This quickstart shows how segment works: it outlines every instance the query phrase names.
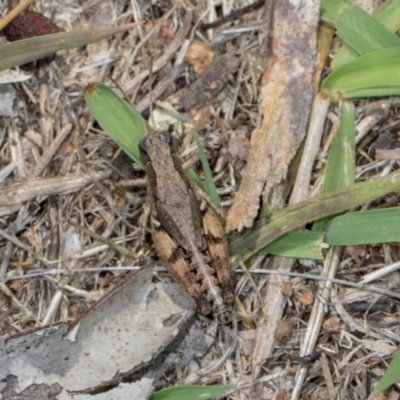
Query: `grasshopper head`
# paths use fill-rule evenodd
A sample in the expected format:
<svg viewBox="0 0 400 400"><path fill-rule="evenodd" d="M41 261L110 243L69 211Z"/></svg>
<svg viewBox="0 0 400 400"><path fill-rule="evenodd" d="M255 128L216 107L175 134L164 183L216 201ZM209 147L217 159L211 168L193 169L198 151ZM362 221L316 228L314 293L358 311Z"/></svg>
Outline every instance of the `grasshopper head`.
<svg viewBox="0 0 400 400"><path fill-rule="evenodd" d="M170 149L172 145L172 135L168 132L160 132L152 130L148 132L147 136L140 141L139 145L139 149L140 157L142 161L145 165L151 161L151 153L170 153Z"/></svg>

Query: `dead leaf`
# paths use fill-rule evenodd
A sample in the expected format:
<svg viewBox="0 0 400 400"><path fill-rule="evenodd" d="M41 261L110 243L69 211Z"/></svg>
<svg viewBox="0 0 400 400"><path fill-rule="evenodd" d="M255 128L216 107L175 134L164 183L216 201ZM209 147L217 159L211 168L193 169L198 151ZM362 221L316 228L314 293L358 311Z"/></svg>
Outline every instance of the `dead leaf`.
<svg viewBox="0 0 400 400"><path fill-rule="evenodd" d="M341 321L339 318L335 317L330 317L324 321L322 328L327 331L330 332L340 332L340 326Z"/></svg>
<svg viewBox="0 0 400 400"><path fill-rule="evenodd" d="M282 285L282 294L286 296L287 297L291 297L293 294L293 288L291 284L292 283L287 282L283 282Z"/></svg>
<svg viewBox="0 0 400 400"><path fill-rule="evenodd" d="M291 396L290 397L290 392L285 389L281 388L283 389L279 389L279 391L276 396L276 400L290 400Z"/></svg>
<svg viewBox="0 0 400 400"><path fill-rule="evenodd" d="M10 289L14 292L18 292L21 288L22 286L20 282L18 281L13 281L8 285Z"/></svg>
<svg viewBox="0 0 400 400"><path fill-rule="evenodd" d="M62 32L64 30L55 25L53 21L49 19L42 14L37 12L31 11L26 11L15 18L4 30L4 35L8 41L15 41L37 36L39 36L54 33Z"/></svg>
<svg viewBox="0 0 400 400"><path fill-rule="evenodd" d="M30 390L39 385L45 385L55 390L53 385L58 385L57 390L64 389L75 392L92 391L101 387L118 383L123 377L138 371L152 362L168 344L172 341L194 312L194 302L175 284L152 284L153 270L149 267L130 275L113 289L72 324L58 324L46 326L35 330L0 339L0 394L6 393L14 376L18 380L11 385L17 393ZM139 394L136 398L148 398Z"/></svg>
<svg viewBox="0 0 400 400"><path fill-rule="evenodd" d="M228 145L228 150L231 156L234 160L238 159L242 161L246 161L248 156L249 150L249 142L247 138L247 136L245 132L241 132L233 136L231 136Z"/></svg>
<svg viewBox="0 0 400 400"><path fill-rule="evenodd" d="M291 337L293 332L293 324L291 320L282 320L279 324L277 331L275 333L275 338L279 346L283 346L287 344Z"/></svg>
<svg viewBox="0 0 400 400"><path fill-rule="evenodd" d="M299 301L304 305L308 306L312 304L314 300L313 296L312 296L311 292L304 290L299 297Z"/></svg>
<svg viewBox="0 0 400 400"><path fill-rule="evenodd" d="M185 57L186 62L193 67L195 71L198 75L203 76L207 71L210 67L214 59L215 54L211 46L203 42L198 40L194 40L190 45L187 50Z"/></svg>

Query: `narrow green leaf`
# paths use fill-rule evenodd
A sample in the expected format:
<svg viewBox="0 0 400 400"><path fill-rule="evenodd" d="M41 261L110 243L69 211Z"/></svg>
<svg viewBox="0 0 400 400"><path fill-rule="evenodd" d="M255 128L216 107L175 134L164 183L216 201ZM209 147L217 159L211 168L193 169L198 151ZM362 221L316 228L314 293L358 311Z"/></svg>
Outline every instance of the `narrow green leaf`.
<svg viewBox="0 0 400 400"><path fill-rule="evenodd" d="M255 227L244 234L233 237L230 241L232 253L232 267L236 267L240 261L245 261L257 252L285 233L293 230L304 225L309 222L330 215L339 213L348 210L385 195L390 192L400 188L400 172L396 172L384 177L376 178L365 182L357 183L316 196L306 201L289 206L283 210L275 211L267 221L263 220L258 222Z"/></svg>
<svg viewBox="0 0 400 400"><path fill-rule="evenodd" d="M303 232L294 232L285 234L280 237L259 251L258 254L271 254L285 257L302 258L323 260L322 250L323 242L323 232L301 231Z"/></svg>
<svg viewBox="0 0 400 400"><path fill-rule="evenodd" d="M197 145L201 161L204 174L206 192L217 205L221 206L221 202L215 185L212 176L211 170L208 161L201 143L199 138L196 132L192 131L192 135Z"/></svg>
<svg viewBox="0 0 400 400"><path fill-rule="evenodd" d="M13 67L25 64L43 58L52 54L59 50L73 48L83 46L101 40L118 33L124 32L138 25L137 23L132 23L115 27L99 29L94 29L72 32L64 32L34 37L5 44L0 46L0 71Z"/></svg>
<svg viewBox="0 0 400 400"><path fill-rule="evenodd" d="M121 148L137 163L142 166L139 153L138 146L141 139L145 137L145 133L149 126L135 110L124 100L119 97L109 88L105 85L100 83L94 83L85 88L84 98L88 107L100 125Z"/></svg>
<svg viewBox="0 0 400 400"><path fill-rule="evenodd" d="M121 148L124 152L134 160L138 165L143 166L140 157L138 146L140 141L145 137L146 133L151 127L141 116L138 112L109 88L105 85L100 83L94 83L86 86L84 96L86 104L100 125ZM184 171L190 179L205 192L207 191L204 185L195 173L189 167Z"/></svg>
<svg viewBox="0 0 400 400"><path fill-rule="evenodd" d="M359 57L335 70L322 82L321 91L325 93L335 102L340 98L367 97L398 95L400 94L400 74L398 73L400 62L400 47L379 50Z"/></svg>
<svg viewBox="0 0 400 400"><path fill-rule="evenodd" d="M355 129L354 106L352 102L348 101L341 101L339 105L339 124L336 135L330 147L326 167L324 181L324 190L325 192L349 185L354 183L355 177Z"/></svg>
<svg viewBox="0 0 400 400"><path fill-rule="evenodd" d="M390 32L395 33L400 27L400 2L397 0L391 0L387 1L373 13L373 18L388 29ZM336 69L341 66L351 61L360 55L345 44L344 44L332 61L331 65L332 69ZM368 29L366 33L373 32Z"/></svg>
<svg viewBox="0 0 400 400"><path fill-rule="evenodd" d="M400 353L398 353L392 361L387 370L369 397L369 399L378 395L388 388L393 384L400 379Z"/></svg>
<svg viewBox="0 0 400 400"><path fill-rule="evenodd" d="M395 34L390 31L378 21L359 7L347 0L324 0L321 5L321 16L323 20L331 24L337 28L339 36L357 53L361 55L385 48L400 46L400 40Z"/></svg>
<svg viewBox="0 0 400 400"><path fill-rule="evenodd" d="M323 191L326 192L354 183L355 177L355 130L354 107L353 103L349 101L341 101L339 107L339 122L335 138L332 142L329 151L324 178ZM326 217L315 222L313 226L313 231L323 231L327 222L332 217Z"/></svg>
<svg viewBox="0 0 400 400"><path fill-rule="evenodd" d="M204 184L196 174L191 168L186 168L184 171L191 181L195 183L203 192L207 193L207 191ZM183 163L183 159L181 157L180 159L181 163Z"/></svg>
<svg viewBox="0 0 400 400"><path fill-rule="evenodd" d="M209 386L193 385L191 386L176 386L167 388L154 393L150 400L207 400L212 398L223 394L232 389L233 389L233 385L221 385Z"/></svg>
<svg viewBox="0 0 400 400"><path fill-rule="evenodd" d="M364 211L350 213L334 218L327 224L325 240L329 245L352 245L371 244L389 242L400 242L400 207L383 209Z"/></svg>

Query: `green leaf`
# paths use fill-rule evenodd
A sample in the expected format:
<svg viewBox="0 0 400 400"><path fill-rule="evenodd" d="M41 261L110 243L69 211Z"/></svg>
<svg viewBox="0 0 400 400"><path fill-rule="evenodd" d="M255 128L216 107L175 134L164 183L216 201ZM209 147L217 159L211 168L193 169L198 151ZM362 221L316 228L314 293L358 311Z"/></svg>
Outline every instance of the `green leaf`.
<svg viewBox="0 0 400 400"><path fill-rule="evenodd" d="M105 85L100 83L94 83L85 88L84 98L88 107L100 125L121 148L137 163L142 167L138 147L140 140L144 138L149 125L142 118L139 113L135 110L124 100L119 97L109 88Z"/></svg>
<svg viewBox="0 0 400 400"><path fill-rule="evenodd" d="M352 50L361 55L385 48L400 46L400 39L373 17L351 2L347 0L327 0L322 2L321 7L321 16L323 20L331 24L337 28L338 34Z"/></svg>
<svg viewBox="0 0 400 400"><path fill-rule="evenodd" d="M204 184L196 174L191 168L187 168L185 169L184 170L185 174L189 177L189 179L197 185L202 191L207 192ZM183 163L183 160L180 156L179 158L181 163Z"/></svg>
<svg viewBox="0 0 400 400"><path fill-rule="evenodd" d="M395 33L400 27L400 2L397 0L391 0L387 1L373 13L373 18L387 28L390 32ZM335 56L331 64L332 69L336 69L341 66L351 61L355 58L360 55L345 44L343 46ZM368 28L367 32L361 32L369 35L370 30Z"/></svg>
<svg viewBox="0 0 400 400"><path fill-rule="evenodd" d="M390 386L400 379L400 353L398 353L393 360L389 366L387 370L369 397L370 398L377 396Z"/></svg>
<svg viewBox="0 0 400 400"><path fill-rule="evenodd" d="M137 23L133 23L115 27L100 29L91 29L73 32L64 32L34 37L5 44L0 46L0 71L13 67L25 64L43 58L52 54L59 50L73 48L83 46L101 40L118 33L124 32L138 25Z"/></svg>
<svg viewBox="0 0 400 400"><path fill-rule="evenodd" d="M389 242L400 242L400 207L383 209L364 211L350 213L334 218L327 224L326 229L325 241L330 245L340 246L343 245L352 245L371 244Z"/></svg>
<svg viewBox="0 0 400 400"><path fill-rule="evenodd" d="M259 251L258 254L271 254L285 257L302 258L323 260L323 256L322 251L324 234L321 232L301 231L303 232L294 232L285 234L280 237Z"/></svg>
<svg viewBox="0 0 400 400"><path fill-rule="evenodd" d="M323 191L326 192L354 183L355 179L355 130L354 107L353 103L349 101L341 101L339 107L339 123L337 129L336 135L331 144L329 151L324 178ZM313 231L323 231L327 222L332 217L327 217L313 223Z"/></svg>
<svg viewBox="0 0 400 400"><path fill-rule="evenodd" d="M176 386L167 388L159 391L153 394L150 400L207 400L225 393L228 391L233 389L233 385L221 385L209 386L193 385L191 386Z"/></svg>
<svg viewBox="0 0 400 400"><path fill-rule="evenodd" d="M395 172L385 177L381 177L358 183L321 194L303 202L288 206L287 208L274 212L268 220L259 221L253 229L249 230L242 235L237 235L230 239L232 254L231 260L232 267L236 267L240 261L245 261L257 252L285 233L291 231L317 219L348 210L385 195L400 188L400 172Z"/></svg>
<svg viewBox="0 0 400 400"><path fill-rule="evenodd" d="M287 257L315 259L323 259L322 249L325 245L334 246L361 245L392 242L400 242L400 208L389 208L383 209L350 213L331 219L327 225L325 233L318 231L312 231L294 232L283 235L259 251L258 254L270 254Z"/></svg>
<svg viewBox="0 0 400 400"><path fill-rule="evenodd" d="M139 165L143 167L140 157L138 146L140 141L145 137L147 131L151 128L150 124L145 121L137 111L121 98L111 89L105 85L100 83L94 83L86 86L84 96L86 104L100 125L121 148L130 157ZM208 192L204 185L195 173L189 167L184 171L190 179L205 192Z"/></svg>
<svg viewBox="0 0 400 400"><path fill-rule="evenodd" d="M346 64L333 71L322 83L321 87L321 91L327 94L331 100L335 102L342 98L387 96L400 94L400 74L398 73L400 60L400 47L379 50L359 57L353 61Z"/></svg>
<svg viewBox="0 0 400 400"><path fill-rule="evenodd" d="M328 191L352 184L355 182L355 129L354 106L352 102L348 101L342 101L339 105L339 124L336 135L330 146L326 167L324 179L324 192Z"/></svg>
<svg viewBox="0 0 400 400"><path fill-rule="evenodd" d="M221 202L215 185L212 176L211 170L208 161L201 143L198 136L196 132L192 131L192 135L197 145L201 161L204 174L205 182L205 186L206 192L217 205L221 206Z"/></svg>

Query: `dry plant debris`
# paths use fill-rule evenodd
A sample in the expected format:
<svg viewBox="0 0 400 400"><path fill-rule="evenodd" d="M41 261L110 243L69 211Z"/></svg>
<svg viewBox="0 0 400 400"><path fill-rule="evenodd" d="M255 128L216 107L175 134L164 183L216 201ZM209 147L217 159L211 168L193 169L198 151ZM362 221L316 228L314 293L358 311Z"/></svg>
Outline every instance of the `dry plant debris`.
<svg viewBox="0 0 400 400"><path fill-rule="evenodd" d="M55 33L62 31L59 27L56 26L52 21L41 14L36 12L28 11L20 15L11 22L4 30L4 35L8 41L13 41L25 39L25 38Z"/></svg>
<svg viewBox="0 0 400 400"><path fill-rule="evenodd" d="M234 204L227 217L230 230L251 226L259 208L260 194L266 199L272 190L277 206L285 205L293 189L292 202L319 191L325 156L337 118L335 106L330 109L328 128L323 129L324 118L314 147L299 160L293 159L305 134L313 93L313 80L322 68L313 51L316 40L318 1L300 1L298 10L289 7L293 2L279 1L273 18L269 18L262 1L161 1L94 0L89 2L63 1L63 5L45 0L30 7L52 20L54 24L65 31L113 26L133 22L147 22L131 32L81 48L59 52L55 57L24 66L23 74L1 86L0 128L0 249L1 253L0 274L0 392L5 400L22 393L29 398L72 398L68 391L84 391L118 381L127 374L132 380L91 398L132 397L133 380L140 390L135 398L148 398L155 387L195 381L205 384L234 383L239 389L226 397L232 399L260 399L287 398L298 382L307 378L296 398L365 399L370 390L370 378L382 375L387 365L381 357L391 355L400 340L397 299L329 283L322 287L307 274L322 274L322 263L286 260L276 257L256 258L251 269L295 269L299 276L235 274L238 320L236 338L206 319L193 318L193 304L161 269L145 269L133 276L126 276L128 270L158 264L152 246L140 246L140 222L146 190L143 171L120 158L117 146L100 130L83 103L83 88L90 82L116 82L141 113L160 98L185 113L181 150L186 161L195 169L198 164L197 151L189 132L194 127L200 132L224 206ZM395 99L369 104L360 101L358 108L357 176L371 177L397 165L399 142L397 130L399 101ZM373 246L350 246L328 254L329 261L337 265L336 278L357 282L368 273L400 259L399 244ZM306 326L312 327L314 303L325 310L321 331L312 332L318 343L307 355L298 357ZM78 369L66 377L54 367L66 356L77 369L83 353L99 356L84 366L86 383L79 385L67 380L83 371ZM157 330L163 335L136 361L138 334ZM374 203L381 207L399 204L399 193L393 193ZM386 290L398 288L396 277L380 277L379 286ZM325 116L329 104L321 102L312 111ZM125 341L118 351L114 350L123 333ZM94 380L94 368L104 367ZM86 399L87 394L75 394L73 398ZM0 4L3 15L7 12L5 3ZM44 352L30 352L33 345ZM128 357L121 361L119 350ZM274 30L267 22L274 20ZM92 341L82 340L82 333Z"/></svg>
<svg viewBox="0 0 400 400"><path fill-rule="evenodd" d="M113 290L79 316L72 324L60 324L36 329L28 335L19 334L2 341L1 345L6 355L1 358L0 374L2 378L11 375L18 376L18 388L23 393L32 383L31 377L35 375L35 383L51 386L56 382L67 391L77 392L92 391L100 387L117 383L124 377L149 365L165 346L170 344L193 314L193 303L184 295L176 284L152 284L153 272L151 268L145 268L138 272L131 274L114 286ZM147 375L141 376L140 380L154 378L154 373L147 371ZM184 299L186 304L179 304L173 301L174 297ZM143 319L143 313L149 316Z"/></svg>

